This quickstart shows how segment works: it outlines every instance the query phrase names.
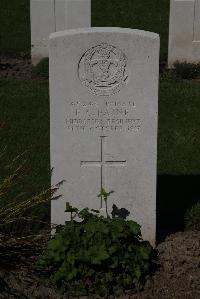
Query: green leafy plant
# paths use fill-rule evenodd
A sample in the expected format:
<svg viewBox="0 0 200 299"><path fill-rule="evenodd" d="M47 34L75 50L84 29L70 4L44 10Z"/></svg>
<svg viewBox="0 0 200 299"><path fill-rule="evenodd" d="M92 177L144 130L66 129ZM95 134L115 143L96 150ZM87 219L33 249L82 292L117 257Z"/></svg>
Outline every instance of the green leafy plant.
<svg viewBox="0 0 200 299"><path fill-rule="evenodd" d="M107 201L109 196L113 193L115 192L111 190L110 192L106 192L104 188L103 187L98 195L99 198L101 198L101 206L102 204L102 199L104 200L106 208L106 213L108 218L109 217L108 210L108 206Z"/></svg>
<svg viewBox="0 0 200 299"><path fill-rule="evenodd" d="M174 65L174 70L176 77L183 79L193 79L199 77L200 77L200 63L195 64L191 63L183 62L184 63L176 62Z"/></svg>
<svg viewBox="0 0 200 299"><path fill-rule="evenodd" d="M177 80L177 75L175 74L175 70L173 69L165 69L161 72L160 73L160 81L163 82L169 82L169 83L174 81Z"/></svg>
<svg viewBox="0 0 200 299"><path fill-rule="evenodd" d="M129 212L125 209L118 209L115 205L110 217L107 210L107 217L101 216L98 210L90 210L86 208L80 211L67 203L65 211L70 213L70 221L66 221L65 225L58 227L54 236L49 242L46 250L36 263L39 270L48 280L52 284L56 285L61 291L73 296L84 295L97 294L101 296L107 296L110 294L117 294L126 289L140 288L150 270L152 262L153 249L148 241L143 241L141 237L140 225L133 221L125 219ZM105 203L112 192L108 192L101 190L99 197L103 196ZM79 219L75 220L77 216Z"/></svg>
<svg viewBox="0 0 200 299"><path fill-rule="evenodd" d="M51 187L47 189L41 191L40 193L33 196L27 196L25 192L16 193L15 189L20 185L23 179L26 174L26 170L27 160L25 159L26 153L26 152L13 158L9 164L5 165L1 168L3 174L0 177L0 227L1 231L9 224L18 222L22 220L31 221L41 221L29 213L31 209L35 207L48 202L52 199L58 199L54 196L59 187L63 182L58 183L55 187ZM6 154L6 147L0 151L0 160L2 166L3 164L3 160Z"/></svg>
<svg viewBox="0 0 200 299"><path fill-rule="evenodd" d="M189 209L186 211L185 218L185 228L188 230L200 230L200 202L198 202Z"/></svg>
<svg viewBox="0 0 200 299"><path fill-rule="evenodd" d="M27 166L26 152L13 158L10 163L6 163L7 154L6 147L0 150L0 221L0 263L9 257L14 259L18 257L16 248L23 247L23 243L19 240L24 240L23 235L24 231L21 230L13 233L13 229L16 229L21 222L26 225L31 223L36 224L41 224L40 218L33 215L31 210L34 208L41 205L45 205L52 199L59 198L55 194L62 182L58 184L53 188L45 189L38 194L33 196L27 196L26 192L17 192L17 188L19 185L23 185L23 179L26 174L26 164ZM2 289L5 292L6 283L3 277L0 280L0 293ZM26 234L30 232L30 230L26 228ZM8 298L12 294L9 289ZM43 225L47 226L47 223L42 223ZM31 236L34 233L31 229ZM21 236L18 239L16 235Z"/></svg>

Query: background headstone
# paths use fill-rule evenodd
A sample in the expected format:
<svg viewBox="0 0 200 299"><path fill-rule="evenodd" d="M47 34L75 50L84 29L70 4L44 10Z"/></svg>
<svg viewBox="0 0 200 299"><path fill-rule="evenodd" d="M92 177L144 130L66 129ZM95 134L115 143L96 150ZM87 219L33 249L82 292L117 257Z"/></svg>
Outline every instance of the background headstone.
<svg viewBox="0 0 200 299"><path fill-rule="evenodd" d="M181 62L196 63L200 62L200 0L171 0L170 5L170 14L169 37L168 62L169 67L172 67L175 62L177 61Z"/></svg>
<svg viewBox="0 0 200 299"><path fill-rule="evenodd" d="M104 211L105 206L97 196L102 187L108 191L115 190L108 202L110 213L113 204L130 211L130 217L139 222L142 226L143 237L154 243L156 226L156 171L157 149L157 115L158 93L159 51L159 38L157 34L137 30L114 28L93 28L63 31L52 34L50 40L50 97L51 165L54 169L52 180L53 185L64 179L66 183L59 189L64 198L52 202L52 223L58 224L66 221L65 204L66 200L79 209L87 207Z"/></svg>
<svg viewBox="0 0 200 299"><path fill-rule="evenodd" d="M48 43L48 38L51 33L56 31L55 20L55 13L54 0L32 0L30 1L31 23L31 54L32 62L33 64L37 64L42 58L47 57L49 56Z"/></svg>
<svg viewBox="0 0 200 299"><path fill-rule="evenodd" d="M31 52L32 62L35 66L42 58L49 56L49 51L48 47L49 39L49 35L54 32L63 30L68 29L86 27L91 27L91 0L31 0L30 3L31 25Z"/></svg>

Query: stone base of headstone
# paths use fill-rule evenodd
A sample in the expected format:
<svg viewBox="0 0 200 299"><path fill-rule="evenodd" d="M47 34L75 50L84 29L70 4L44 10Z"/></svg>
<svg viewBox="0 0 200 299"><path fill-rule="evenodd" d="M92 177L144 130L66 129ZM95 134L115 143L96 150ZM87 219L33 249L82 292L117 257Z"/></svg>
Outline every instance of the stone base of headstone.
<svg viewBox="0 0 200 299"><path fill-rule="evenodd" d="M49 50L48 43L49 35L54 32L55 32L55 19L54 4L54 0L32 0L30 1L31 23L31 54L32 64L35 65L43 58L49 56Z"/></svg>
<svg viewBox="0 0 200 299"><path fill-rule="evenodd" d="M171 0L170 5L170 12L169 35L168 63L168 67L173 67L173 64L178 61L179 62L196 63L200 62L200 0Z"/></svg>

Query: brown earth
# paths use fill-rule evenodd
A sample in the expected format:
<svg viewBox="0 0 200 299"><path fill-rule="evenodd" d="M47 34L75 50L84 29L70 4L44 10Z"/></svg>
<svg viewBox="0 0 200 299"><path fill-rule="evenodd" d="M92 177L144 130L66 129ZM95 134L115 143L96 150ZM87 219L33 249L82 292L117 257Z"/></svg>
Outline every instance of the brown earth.
<svg viewBox="0 0 200 299"><path fill-rule="evenodd" d="M9 78L26 79L30 79L33 77L32 74L31 69L32 71L32 67L30 59L27 58L23 59L17 58L13 58L2 56L0 56L0 78Z"/></svg>
<svg viewBox="0 0 200 299"><path fill-rule="evenodd" d="M186 232L179 232L167 237L165 241L159 244L156 249L158 253L157 269L152 277L147 280L143 291L134 294L132 291L128 291L118 299L169 299L175 298L186 299L196 299L200 298L200 231L188 231ZM41 251L49 237L49 232L44 232L40 235L22 240L15 241L7 250L7 255L2 259L0 259L0 299L11 299L15 298L22 299L59 299L70 298L66 295L61 295L52 288L45 287L38 277L34 267L34 262L36 258ZM86 296L79 299L86 299ZM0 244L4 244L2 241Z"/></svg>

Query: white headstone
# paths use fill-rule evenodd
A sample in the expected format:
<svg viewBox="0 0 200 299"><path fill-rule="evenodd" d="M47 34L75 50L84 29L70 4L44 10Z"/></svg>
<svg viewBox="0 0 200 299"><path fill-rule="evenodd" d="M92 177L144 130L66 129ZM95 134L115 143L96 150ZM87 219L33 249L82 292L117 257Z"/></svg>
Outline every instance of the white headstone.
<svg viewBox="0 0 200 299"><path fill-rule="evenodd" d="M157 149L157 117L158 95L159 49L159 38L157 34L137 30L116 28L94 28L88 29L69 30L52 34L50 38L50 99L51 165L54 169L52 180L53 185L64 179L66 181L60 189L63 198L52 202L52 223L61 224L66 220L65 205L66 200L79 209L86 207L105 210L105 206L97 196L102 187L107 191L114 190L108 202L110 213L113 205L130 210L130 217L139 222L142 226L143 237L154 243L156 226L156 171Z"/></svg>
<svg viewBox="0 0 200 299"><path fill-rule="evenodd" d="M48 46L49 40L49 35L54 32L67 29L87 27L91 27L91 0L30 0L31 28L31 52L32 62L35 66L42 58L49 56L49 50Z"/></svg>
<svg viewBox="0 0 200 299"><path fill-rule="evenodd" d="M170 5L170 14L169 37L168 62L169 67L172 67L176 61L182 62L195 63L200 62L200 0L171 0Z"/></svg>

